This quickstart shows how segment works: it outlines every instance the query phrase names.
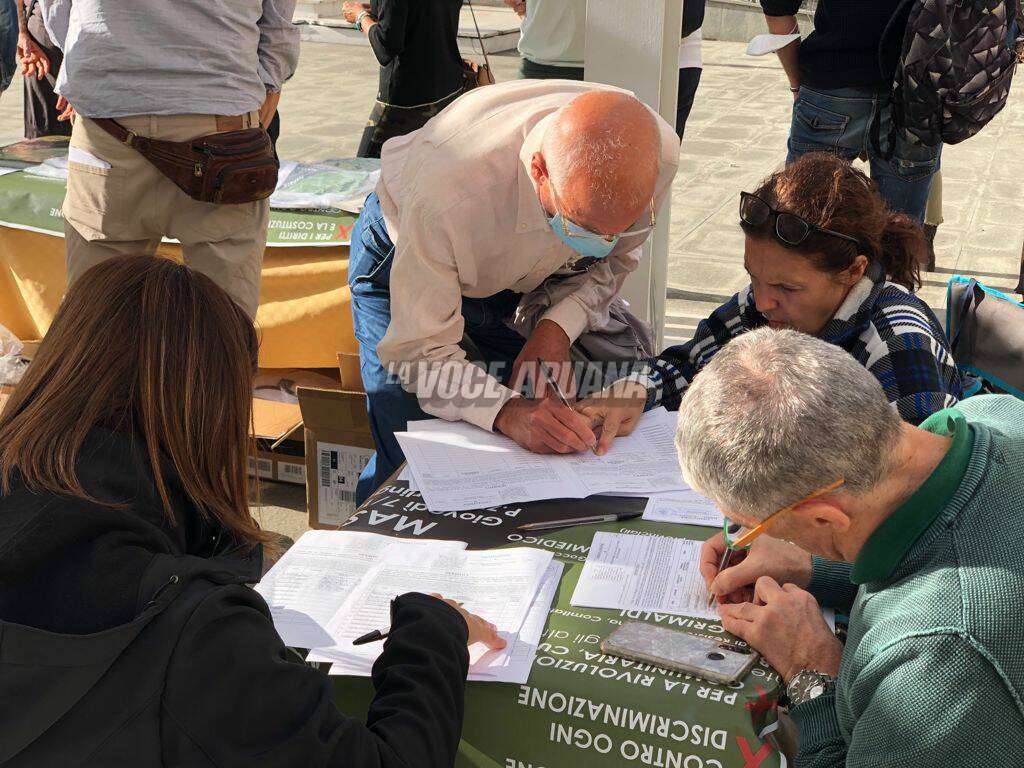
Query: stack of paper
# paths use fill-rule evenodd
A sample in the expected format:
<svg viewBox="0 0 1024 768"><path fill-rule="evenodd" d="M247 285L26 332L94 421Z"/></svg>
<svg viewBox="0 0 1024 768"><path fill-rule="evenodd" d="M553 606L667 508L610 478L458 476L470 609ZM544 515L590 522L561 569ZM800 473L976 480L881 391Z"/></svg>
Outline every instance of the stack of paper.
<svg viewBox="0 0 1024 768"><path fill-rule="evenodd" d="M533 664L550 608L559 584L563 568L562 563L550 560L524 619L517 629L510 628L516 621L498 623L498 632L507 642L506 648L492 651L482 644L470 646L470 665L468 679L474 681L506 682L525 684ZM308 657L309 661L333 662L329 675L369 676L371 668L381 649L381 643L353 647L348 637L353 632L336 631L345 638L340 645L314 650ZM363 628L362 617L343 617L343 621L352 618ZM466 601L460 600L468 610L475 612Z"/></svg>
<svg viewBox="0 0 1024 768"><path fill-rule="evenodd" d="M304 534L256 588L269 603L275 625L287 645L310 648L309 660L334 662L333 674L368 675L384 643L353 646L351 641L368 632L389 627L391 599L406 592L438 593L462 603L466 609L495 624L508 644L502 651L489 651L482 645L471 647L471 679L526 683L561 574L562 565L553 561L551 552L530 548L467 552L463 542L411 541L358 532L315 531Z"/></svg>
<svg viewBox="0 0 1024 768"><path fill-rule="evenodd" d="M686 491L674 447L676 415L659 408L645 414L631 435L618 437L607 454L543 455L533 454L502 435L480 429L467 423L438 420L410 422L409 431L396 435L407 459L410 472L429 509L433 511L455 511L554 498L582 498L599 493L647 495L658 491Z"/></svg>
<svg viewBox="0 0 1024 768"><path fill-rule="evenodd" d="M398 551L409 548L427 548L433 552L447 547L459 552L467 546L465 542L451 541L398 539L371 533L314 530L306 532L269 571L255 588L267 601L276 629L287 646L310 649L333 644L333 640L326 630L327 625L353 589L384 554L386 550Z"/></svg>

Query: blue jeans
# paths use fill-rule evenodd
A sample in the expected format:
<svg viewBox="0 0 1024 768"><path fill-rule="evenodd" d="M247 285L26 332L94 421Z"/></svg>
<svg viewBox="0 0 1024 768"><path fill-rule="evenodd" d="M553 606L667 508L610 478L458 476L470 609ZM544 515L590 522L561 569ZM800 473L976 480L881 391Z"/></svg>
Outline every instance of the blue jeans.
<svg viewBox="0 0 1024 768"><path fill-rule="evenodd" d="M888 154L892 121L890 94L871 90L847 88L824 91L802 87L794 106L788 146L787 162L791 163L806 153L818 151L832 152L850 160L866 156L870 165L870 174L891 210L904 213L923 222L932 179L940 164L941 145L937 147L910 146L902 137L897 137L892 159L887 160L876 153L871 140L871 127L876 114L881 116L880 146Z"/></svg>
<svg viewBox="0 0 1024 768"><path fill-rule="evenodd" d="M397 379L385 370L377 356L377 346L386 333L391 320L390 275L395 249L386 228L376 193L370 193L352 231L350 248L349 281L355 335L360 347L361 375L366 392L370 427L377 451L361 474L357 489L357 500L360 504L404 462L404 456L394 434L405 430L409 421L430 418L419 406L416 396L405 391ZM503 322L513 315L521 295L509 290L484 299L462 298L461 311L465 324L463 345L471 360L489 364L502 362L506 380L510 375L512 366L526 340Z"/></svg>

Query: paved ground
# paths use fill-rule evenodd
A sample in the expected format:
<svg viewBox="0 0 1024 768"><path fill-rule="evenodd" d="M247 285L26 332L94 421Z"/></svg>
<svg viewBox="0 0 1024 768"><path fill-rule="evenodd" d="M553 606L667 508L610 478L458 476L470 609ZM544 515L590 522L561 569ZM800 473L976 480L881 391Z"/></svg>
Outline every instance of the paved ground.
<svg viewBox="0 0 1024 768"><path fill-rule="evenodd" d="M782 73L774 59L745 57L742 43L705 43L705 70L682 148L680 171L674 186L670 247L667 337L687 339L698 320L747 282L742 267L742 235L736 223L738 192L752 188L784 159L791 103ZM1024 169L1024 83L1022 79L1009 107L983 133L963 145L946 148L943 157L945 220L936 240L937 270L926 277L922 295L943 316L945 282L952 273L972 274L999 288L1014 287L1024 244L1024 197L1020 193ZM285 89L281 105L283 128L280 151L285 158L306 159L352 156L376 91L377 66L367 47L304 43L299 73ZM302 530L304 517L290 510L302 508L301 489L280 488L268 493L265 525L295 535ZM18 83L0 100L0 142L7 143L20 137L22 116L21 93ZM504 54L491 60L499 80L515 78L519 58Z"/></svg>

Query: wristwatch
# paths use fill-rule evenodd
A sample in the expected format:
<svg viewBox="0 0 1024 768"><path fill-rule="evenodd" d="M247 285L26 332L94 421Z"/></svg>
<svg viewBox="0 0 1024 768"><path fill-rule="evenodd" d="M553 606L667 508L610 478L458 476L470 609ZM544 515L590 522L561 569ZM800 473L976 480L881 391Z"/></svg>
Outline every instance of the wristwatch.
<svg viewBox="0 0 1024 768"><path fill-rule="evenodd" d="M355 23L357 30L362 31L362 22L363 18L368 17L373 21L373 17L370 11L364 10L357 15Z"/></svg>
<svg viewBox="0 0 1024 768"><path fill-rule="evenodd" d="M786 688L786 694L792 708L818 697L835 688L837 678L833 676L814 670L802 669L792 677Z"/></svg>

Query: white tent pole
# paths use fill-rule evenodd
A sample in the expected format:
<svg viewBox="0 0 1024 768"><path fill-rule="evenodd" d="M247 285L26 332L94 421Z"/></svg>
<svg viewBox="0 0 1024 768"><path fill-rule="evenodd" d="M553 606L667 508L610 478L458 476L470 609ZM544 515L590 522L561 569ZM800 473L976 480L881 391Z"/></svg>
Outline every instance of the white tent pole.
<svg viewBox="0 0 1024 768"><path fill-rule="evenodd" d="M587 81L607 83L628 89L662 115L671 126L675 123L678 82L678 54L681 29L683 0L634 0L626 4L619 0L587 0L585 75ZM622 293L636 315L651 322L654 327L658 351L663 347L666 288L669 221L671 210L670 199L666 200L658 214L658 226L644 247L644 258L640 266L626 281Z"/></svg>

